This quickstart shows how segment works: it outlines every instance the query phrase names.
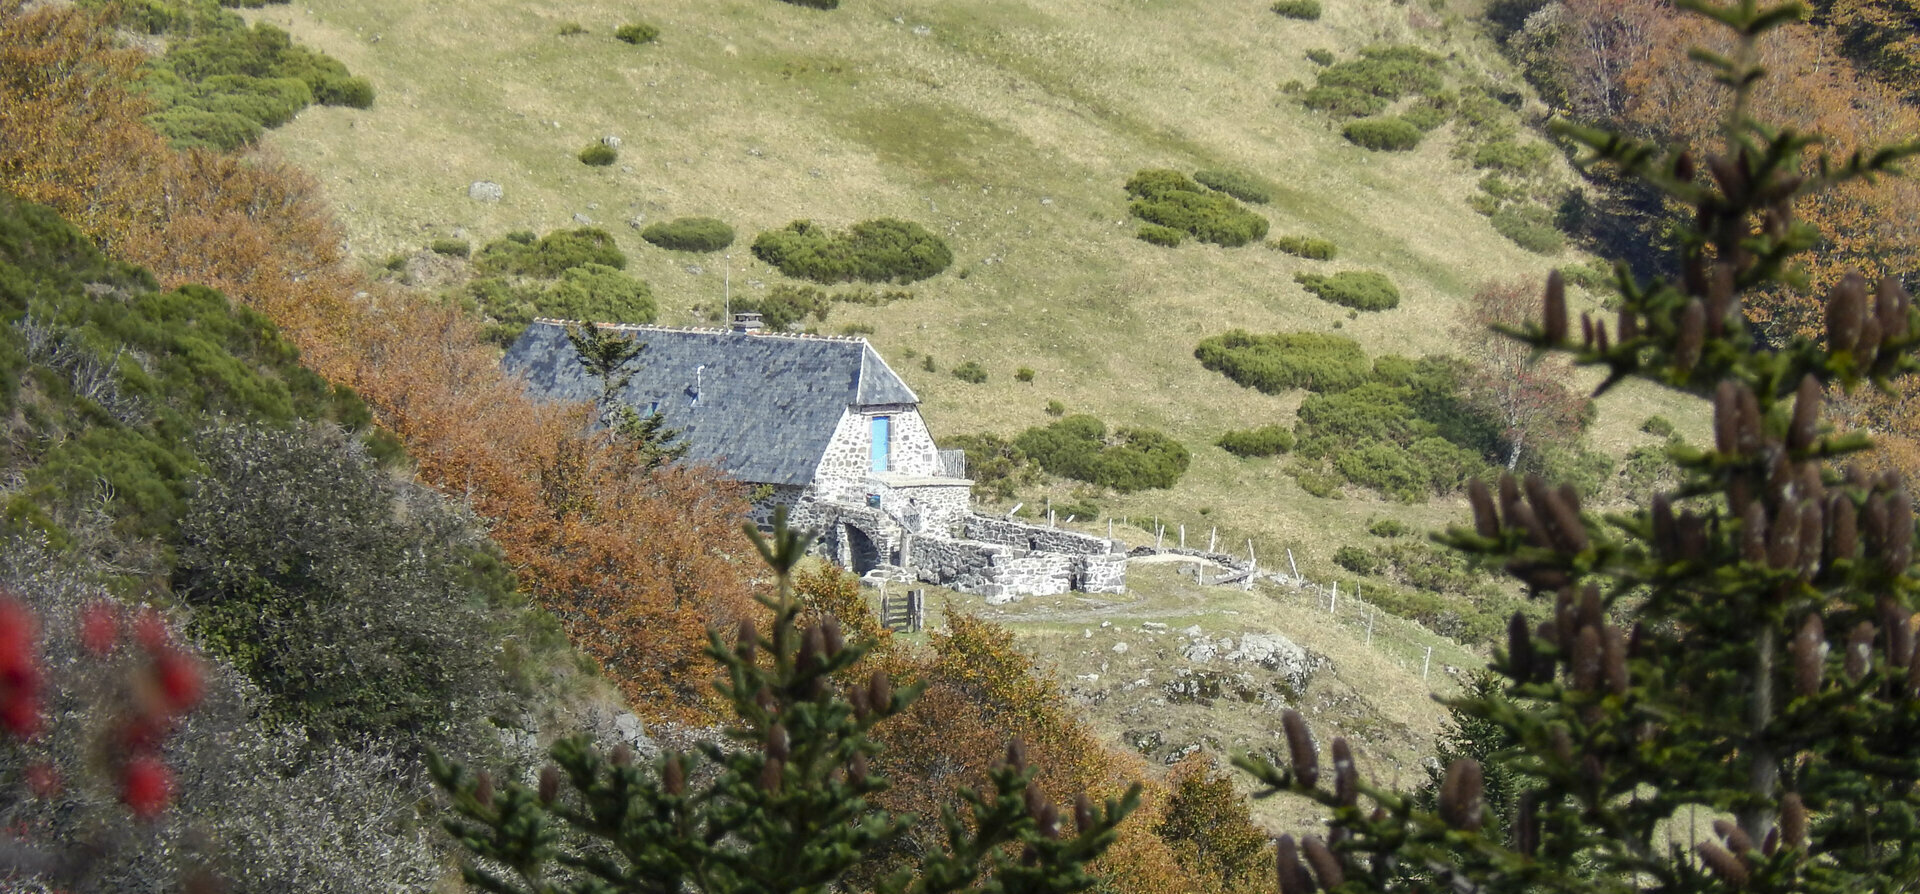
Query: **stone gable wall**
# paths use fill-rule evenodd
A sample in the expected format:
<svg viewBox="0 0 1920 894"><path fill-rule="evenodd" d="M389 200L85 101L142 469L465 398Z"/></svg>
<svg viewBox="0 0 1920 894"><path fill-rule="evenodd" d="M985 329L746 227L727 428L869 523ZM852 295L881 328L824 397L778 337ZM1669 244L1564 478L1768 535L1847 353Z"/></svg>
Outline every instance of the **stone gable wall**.
<svg viewBox="0 0 1920 894"><path fill-rule="evenodd" d="M871 470L871 418L876 415L890 416L890 460L893 471L909 475L938 476L944 473L937 449L923 419L916 410L867 414L850 410L842 415L817 468L814 479L823 498L855 503L863 502L867 491L866 477Z"/></svg>

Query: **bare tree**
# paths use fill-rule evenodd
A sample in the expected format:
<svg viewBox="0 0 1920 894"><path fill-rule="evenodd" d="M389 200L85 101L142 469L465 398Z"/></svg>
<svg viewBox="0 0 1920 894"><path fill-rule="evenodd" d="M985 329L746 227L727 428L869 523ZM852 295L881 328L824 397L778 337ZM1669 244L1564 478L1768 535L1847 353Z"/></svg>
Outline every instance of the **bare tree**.
<svg viewBox="0 0 1920 894"><path fill-rule="evenodd" d="M1525 283L1496 281L1483 285L1467 304L1460 322L1460 334L1467 347L1470 368L1464 384L1469 402L1496 423L1505 465L1509 470L1517 468L1525 451L1577 436L1587 416L1589 401L1566 386L1569 368L1563 359L1538 358L1530 345L1497 333L1495 326L1519 326L1537 306L1537 299Z"/></svg>

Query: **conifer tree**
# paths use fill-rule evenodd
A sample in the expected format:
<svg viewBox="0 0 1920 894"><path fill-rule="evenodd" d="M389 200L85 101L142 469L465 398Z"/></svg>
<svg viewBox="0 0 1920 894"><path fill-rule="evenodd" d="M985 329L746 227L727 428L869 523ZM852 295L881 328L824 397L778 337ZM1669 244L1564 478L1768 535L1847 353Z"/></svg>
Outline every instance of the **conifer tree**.
<svg viewBox="0 0 1920 894"><path fill-rule="evenodd" d="M842 878L906 834L913 818L893 815L867 802L888 785L869 765L881 748L868 733L914 701L918 687L894 688L883 669L860 678L855 667L873 643L845 641L838 619L824 613L815 624L791 583L811 536L788 529L781 510L769 539L746 528L776 578L775 594L758 599L773 614L766 636L743 620L730 647L712 632L708 653L726 672L720 691L737 717L725 745L701 744L698 754L666 753L650 767L637 764L624 745L604 754L583 736L561 740L536 785L496 785L488 775L435 759L429 769L452 800L455 814L445 823L470 856L462 871L471 885L500 894L615 892L745 894L836 891ZM1095 885L1086 867L1117 839L1117 826L1138 804L1139 786L1099 807L1081 796L1072 808L1072 835L1063 830L1061 811L1041 793L1018 738L990 773L990 792L959 791L967 816L948 808L940 818L947 847L882 880L879 891L936 894L968 888L1013 894L1068 894Z"/></svg>
<svg viewBox="0 0 1920 894"><path fill-rule="evenodd" d="M1284 716L1290 766L1240 761L1272 790L1304 794L1330 809L1329 835L1278 843L1281 891L1650 892L1750 891L1787 892L1915 891L1920 881L1920 651L1913 642L1912 497L1897 474L1870 475L1846 458L1872 446L1861 433L1836 433L1822 419L1830 391L1878 387L1914 370L1920 323L1900 282L1848 276L1825 296L1825 341L1800 337L1771 348L1756 338L1742 304L1756 293L1805 287L1794 262L1823 236L1795 216L1795 201L1846 182L1887 174L1920 143L1838 158L1819 153L1815 137L1762 125L1748 103L1757 79L1756 40L1807 13L1799 3L1678 1L1736 34L1734 54L1694 53L1731 97L1722 147L1702 157L1600 132L1567 127L1565 133L1603 160L1692 210L1676 281L1637 282L1621 269L1614 325L1585 314L1572 326L1560 277L1549 276L1540 320L1507 334L1607 372L1601 391L1634 377L1696 395L1712 406L1713 447L1669 446L1680 484L1629 515L1584 513L1574 490L1530 476L1472 488L1473 527L1450 530L1441 539L1511 573L1554 608L1538 628L1518 614L1492 664L1500 683L1455 703L1514 745L1486 756L1522 790L1507 829L1489 828L1483 785L1490 768L1463 756L1446 767L1434 810L1418 809L1417 798L1366 782L1345 741L1332 741L1328 770L1298 713ZM1713 828L1691 841L1687 819L1697 807Z"/></svg>

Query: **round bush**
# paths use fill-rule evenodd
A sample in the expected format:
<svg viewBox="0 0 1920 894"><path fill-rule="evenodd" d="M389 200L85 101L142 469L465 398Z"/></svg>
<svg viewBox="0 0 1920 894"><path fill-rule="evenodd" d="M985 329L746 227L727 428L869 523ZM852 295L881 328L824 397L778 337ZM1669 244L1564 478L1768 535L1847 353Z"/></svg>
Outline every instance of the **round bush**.
<svg viewBox="0 0 1920 894"><path fill-rule="evenodd" d="M1168 247L1178 247L1185 239L1187 234L1183 231L1151 223L1141 223L1135 238L1157 245Z"/></svg>
<svg viewBox="0 0 1920 894"><path fill-rule="evenodd" d="M550 278L559 276L568 269L593 263L622 270L628 261L608 232L589 227L555 231L537 239L528 231L517 231L485 246L479 254L480 274L491 276L505 275Z"/></svg>
<svg viewBox="0 0 1920 894"><path fill-rule="evenodd" d="M1295 440L1293 433L1289 429L1275 424L1252 429L1226 432L1215 444L1233 455L1245 458L1269 457L1287 452L1293 448Z"/></svg>
<svg viewBox="0 0 1920 894"><path fill-rule="evenodd" d="M1524 249L1534 253L1548 256L1559 255L1565 249L1566 237L1555 224L1551 210L1534 203L1508 204L1496 210L1491 217L1491 224L1496 231Z"/></svg>
<svg viewBox="0 0 1920 894"><path fill-rule="evenodd" d="M1675 425L1664 416L1654 415L1644 420L1639 429L1642 432L1662 437L1671 437L1675 431Z"/></svg>
<svg viewBox="0 0 1920 894"><path fill-rule="evenodd" d="M471 247L469 241L457 239L441 239L432 241L429 245L429 250L437 254L452 257L465 258L470 255Z"/></svg>
<svg viewBox="0 0 1920 894"><path fill-rule="evenodd" d="M1350 545L1340 547L1335 551L1333 559L1336 564L1347 570L1357 574L1372 575L1377 571L1380 565L1380 559L1369 550Z"/></svg>
<svg viewBox="0 0 1920 894"><path fill-rule="evenodd" d="M1157 198L1139 198L1130 203L1129 209L1132 215L1153 224L1184 231L1198 239L1228 247L1238 247L1263 238L1268 231L1268 223L1264 217L1249 211L1227 195L1169 190Z"/></svg>
<svg viewBox="0 0 1920 894"><path fill-rule="evenodd" d="M583 148L578 155L579 160L584 164L591 166L609 166L617 159L617 150L602 142L596 141Z"/></svg>
<svg viewBox="0 0 1920 894"><path fill-rule="evenodd" d="M315 101L323 105L341 106L359 109L368 109L373 105L375 93L371 82L364 78L343 76L323 78L312 89Z"/></svg>
<svg viewBox="0 0 1920 894"><path fill-rule="evenodd" d="M1400 118L1369 118L1350 122L1342 130L1343 137L1356 144L1373 151L1406 151L1415 148L1419 143L1423 135L1420 128Z"/></svg>
<svg viewBox="0 0 1920 894"><path fill-rule="evenodd" d="M1212 190L1224 193L1242 201L1254 204L1267 204L1271 198L1269 191L1251 176L1235 171L1202 170L1195 173L1194 180Z"/></svg>
<svg viewBox="0 0 1920 894"><path fill-rule="evenodd" d="M1318 260L1329 260L1337 255L1337 246L1328 240L1304 236L1284 236L1268 242L1268 247L1303 258Z"/></svg>
<svg viewBox="0 0 1920 894"><path fill-rule="evenodd" d="M651 225L642 230L641 237L648 242L666 249L693 252L715 252L725 249L735 241L735 231L725 222L709 217L684 217L670 221Z"/></svg>
<svg viewBox="0 0 1920 894"><path fill-rule="evenodd" d="M631 23L617 27L613 35L621 41L636 45L652 42L657 39L659 32L658 28L644 23Z"/></svg>
<svg viewBox="0 0 1920 894"><path fill-rule="evenodd" d="M1322 300L1363 311L1380 311L1397 307L1400 297L1397 289L1385 275L1372 271L1343 271L1329 276L1307 273L1297 273L1294 279Z"/></svg>
<svg viewBox="0 0 1920 894"><path fill-rule="evenodd" d="M1113 445L1107 442L1105 424L1093 416L1073 415L1047 426L1031 428L1015 439L1014 446L1050 473L1128 492L1144 489L1172 487L1189 466L1190 456L1185 447L1161 432L1145 429L1123 429L1116 432Z"/></svg>
<svg viewBox="0 0 1920 894"><path fill-rule="evenodd" d="M1365 353L1353 339L1331 334L1307 332L1254 335L1240 329L1202 340L1194 354L1205 368L1222 373L1239 384L1272 394L1298 388L1321 392L1336 392L1354 388L1365 382L1372 368Z"/></svg>
<svg viewBox="0 0 1920 894"><path fill-rule="evenodd" d="M1359 118L1376 114L1386 109L1389 104L1389 99L1351 87L1322 85L1307 90L1301 94L1301 104L1307 108L1341 118Z"/></svg>
<svg viewBox="0 0 1920 894"><path fill-rule="evenodd" d="M1271 8L1273 12L1283 17L1310 21L1319 19L1322 11L1320 0L1277 0Z"/></svg>
<svg viewBox="0 0 1920 894"><path fill-rule="evenodd" d="M950 372L954 377L970 384L982 384L986 382L988 377L988 372L982 365L975 361L966 361L954 367Z"/></svg>
<svg viewBox="0 0 1920 894"><path fill-rule="evenodd" d="M1389 538L1396 538L1405 536L1412 533L1412 528L1404 522L1391 518L1381 518L1370 523L1367 529L1368 533L1376 537Z"/></svg>
<svg viewBox="0 0 1920 894"><path fill-rule="evenodd" d="M1332 65L1335 58L1333 52L1324 48L1312 48L1305 51L1305 57L1315 64L1323 67Z"/></svg>
<svg viewBox="0 0 1920 894"><path fill-rule="evenodd" d="M789 276L827 283L851 281L908 283L929 278L945 270L952 262L951 252L942 240L918 224L886 217L855 223L846 233L832 233L806 220L794 221L784 228L761 233L752 244L753 255Z"/></svg>

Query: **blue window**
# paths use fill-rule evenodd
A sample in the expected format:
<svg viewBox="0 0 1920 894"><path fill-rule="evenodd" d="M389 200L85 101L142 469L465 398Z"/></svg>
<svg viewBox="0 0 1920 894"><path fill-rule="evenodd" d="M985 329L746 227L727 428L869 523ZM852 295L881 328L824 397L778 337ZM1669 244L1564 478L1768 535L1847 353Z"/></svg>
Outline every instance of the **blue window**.
<svg viewBox="0 0 1920 894"><path fill-rule="evenodd" d="M877 472L885 472L890 470L890 416L876 416L871 418L871 445L870 450L871 470Z"/></svg>

